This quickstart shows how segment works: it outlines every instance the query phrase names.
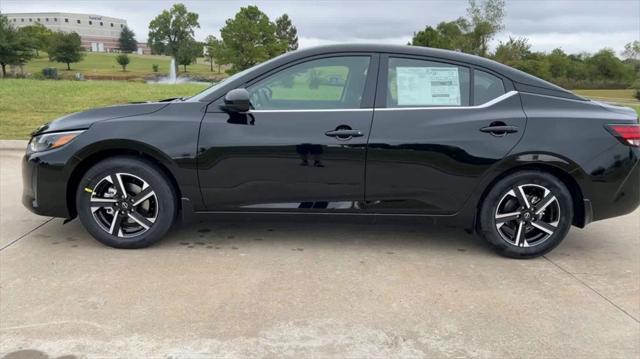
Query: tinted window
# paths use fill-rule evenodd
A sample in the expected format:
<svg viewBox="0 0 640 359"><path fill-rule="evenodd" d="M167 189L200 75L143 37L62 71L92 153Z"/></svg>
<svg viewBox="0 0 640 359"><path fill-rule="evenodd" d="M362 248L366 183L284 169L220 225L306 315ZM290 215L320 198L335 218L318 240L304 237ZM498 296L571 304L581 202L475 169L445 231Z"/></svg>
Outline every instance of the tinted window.
<svg viewBox="0 0 640 359"><path fill-rule="evenodd" d="M483 71L474 70L474 105L479 105L485 103L502 95L505 93L505 88L502 80L498 77Z"/></svg>
<svg viewBox="0 0 640 359"><path fill-rule="evenodd" d="M443 63L422 60L399 58L389 58L387 93L387 107L424 107L447 106L469 106L469 68Z"/></svg>
<svg viewBox="0 0 640 359"><path fill-rule="evenodd" d="M336 57L314 60L295 65L268 77L260 81L248 88L251 98L251 102L255 109L260 110L303 109L351 109L360 107L364 91L367 72L370 58L366 56L355 56L351 57Z"/></svg>

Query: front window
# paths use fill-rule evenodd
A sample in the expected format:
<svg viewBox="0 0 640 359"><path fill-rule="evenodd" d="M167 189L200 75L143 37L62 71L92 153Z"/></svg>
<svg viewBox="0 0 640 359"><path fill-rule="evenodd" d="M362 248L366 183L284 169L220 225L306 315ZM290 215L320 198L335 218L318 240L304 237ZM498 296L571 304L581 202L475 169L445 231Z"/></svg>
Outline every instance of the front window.
<svg viewBox="0 0 640 359"><path fill-rule="evenodd" d="M365 87L370 58L369 56L343 56L318 59L309 61L289 67L254 84L248 88L251 98L251 103L256 110L323 109L351 109L360 108Z"/></svg>
<svg viewBox="0 0 640 359"><path fill-rule="evenodd" d="M390 58L388 68L387 93L387 107L391 108L414 107L430 107L469 106L469 99L470 77L468 68L445 63L405 58Z"/></svg>

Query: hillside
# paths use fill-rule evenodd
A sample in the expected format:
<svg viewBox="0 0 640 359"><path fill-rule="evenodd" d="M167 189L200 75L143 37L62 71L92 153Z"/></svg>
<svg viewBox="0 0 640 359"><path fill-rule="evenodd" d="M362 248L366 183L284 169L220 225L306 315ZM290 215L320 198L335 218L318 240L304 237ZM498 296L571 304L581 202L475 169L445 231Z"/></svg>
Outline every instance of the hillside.
<svg viewBox="0 0 640 359"><path fill-rule="evenodd" d="M117 53L102 53L86 52L83 61L71 65L71 71L68 71L65 63L50 62L45 54L41 53L39 58L33 59L24 66L24 71L31 74L41 73L43 68L52 67L58 69L58 74L65 78L71 78L77 73L81 73L87 78L119 80L117 79L142 79L155 76L164 76L168 73L171 59L169 56L153 55L145 55L129 54L130 63L127 67L127 71L123 71L116 61ZM205 62L204 58L198 58L197 63L187 66L187 72L185 73L181 65L179 75L202 79L217 80L226 76L224 66L222 69L222 73L218 73L217 66L214 64L213 72L210 71L210 64ZM154 74L153 69L154 64L158 64L158 72Z"/></svg>

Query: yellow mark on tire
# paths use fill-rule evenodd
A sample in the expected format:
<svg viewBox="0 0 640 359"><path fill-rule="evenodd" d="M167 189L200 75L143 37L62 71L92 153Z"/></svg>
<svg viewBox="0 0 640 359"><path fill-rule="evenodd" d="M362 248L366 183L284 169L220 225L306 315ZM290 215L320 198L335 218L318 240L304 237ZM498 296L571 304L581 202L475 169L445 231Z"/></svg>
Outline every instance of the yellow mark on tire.
<svg viewBox="0 0 640 359"><path fill-rule="evenodd" d="M84 190L86 192L91 193L93 192L91 188L85 187Z"/></svg>

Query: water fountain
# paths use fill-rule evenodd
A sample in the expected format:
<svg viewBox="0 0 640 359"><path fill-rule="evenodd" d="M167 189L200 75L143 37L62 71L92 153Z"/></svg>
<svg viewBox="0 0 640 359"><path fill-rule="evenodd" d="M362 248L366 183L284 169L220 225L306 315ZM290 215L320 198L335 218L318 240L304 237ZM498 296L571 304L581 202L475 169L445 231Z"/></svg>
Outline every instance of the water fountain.
<svg viewBox="0 0 640 359"><path fill-rule="evenodd" d="M169 71L168 76L161 77L154 80L147 81L149 82L163 84L173 84L190 82L190 79L185 77L178 77L176 72L175 59L171 58Z"/></svg>
<svg viewBox="0 0 640 359"><path fill-rule="evenodd" d="M168 79L168 83L176 83L177 79L176 71L175 60L176 59L172 58L170 64L169 74Z"/></svg>

